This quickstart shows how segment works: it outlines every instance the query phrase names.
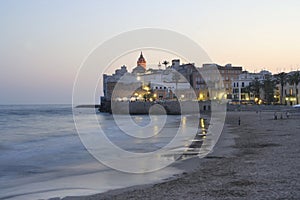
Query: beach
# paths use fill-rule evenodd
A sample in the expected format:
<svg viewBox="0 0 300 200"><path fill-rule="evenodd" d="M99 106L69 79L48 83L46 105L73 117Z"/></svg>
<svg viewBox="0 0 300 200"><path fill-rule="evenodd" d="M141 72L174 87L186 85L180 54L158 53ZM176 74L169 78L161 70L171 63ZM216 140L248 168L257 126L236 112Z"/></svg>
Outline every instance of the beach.
<svg viewBox="0 0 300 200"><path fill-rule="evenodd" d="M85 200L108 199L300 199L300 173L299 171L300 161L299 157L300 149L299 145L300 141L300 120L299 116L291 116L287 118L283 115L283 119L273 120L274 112L256 112L246 111L244 112L227 112L226 120L222 134L213 152L205 157L200 159L196 157L191 159L173 164L186 171L180 175L175 176L160 183L155 184L134 186L129 188L113 190L104 193L87 196L73 197L65 197L64 200ZM238 122L240 118L240 126Z"/></svg>

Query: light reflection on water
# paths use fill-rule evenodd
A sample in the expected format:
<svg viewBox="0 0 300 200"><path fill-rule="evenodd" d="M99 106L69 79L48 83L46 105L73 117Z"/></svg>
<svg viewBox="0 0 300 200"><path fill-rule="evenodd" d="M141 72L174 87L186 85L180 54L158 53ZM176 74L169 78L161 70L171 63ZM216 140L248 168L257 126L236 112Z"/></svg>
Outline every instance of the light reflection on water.
<svg viewBox="0 0 300 200"><path fill-rule="evenodd" d="M199 153L204 141L207 137L207 132L209 124L206 121L208 120L202 117L199 120L199 128L197 133L191 143L187 145L185 145L186 148L182 156L181 155L181 159L184 159L189 158L193 156L197 156Z"/></svg>
<svg viewBox="0 0 300 200"><path fill-rule="evenodd" d="M154 124L153 129L147 131L154 132L153 137L144 139L131 137L127 135L115 126L113 121L109 120L104 125L103 123L101 127L106 135L110 140L113 143L117 146L125 150L137 153L141 153L152 152L157 150L163 147L169 143L177 133L179 126L184 130L186 129L187 121L192 119L186 116L182 116L182 118L177 116L168 116L167 121L163 129L159 132L157 131L161 128L155 125ZM194 135L191 134L190 139L184 138L182 139L184 140L181 146L171 149L172 153L164 156L175 156L171 154L174 154L178 155L182 152L182 148L186 148L184 155L185 154L192 155L196 155L203 142L206 137L208 126L205 118L199 118L199 127L198 132ZM139 116L134 116L133 118L136 123L140 125L140 124L145 125L145 121L149 124L149 117L145 115L141 115ZM152 116L154 118L161 116ZM111 130L111 127L114 127L114 130ZM113 134L110 133L113 131ZM131 130L134 131L134 129Z"/></svg>

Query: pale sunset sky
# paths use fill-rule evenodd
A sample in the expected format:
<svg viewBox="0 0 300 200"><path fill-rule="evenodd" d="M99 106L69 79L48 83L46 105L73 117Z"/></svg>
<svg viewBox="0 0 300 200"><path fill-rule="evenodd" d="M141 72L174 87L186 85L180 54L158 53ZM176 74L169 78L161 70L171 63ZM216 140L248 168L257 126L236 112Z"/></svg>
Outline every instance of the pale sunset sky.
<svg viewBox="0 0 300 200"><path fill-rule="evenodd" d="M93 49L103 42L121 33L141 28L159 28L171 30L187 36L201 46L207 53L213 62L223 65L229 63L243 67L247 70L257 72L262 69L266 69L274 73L300 69L300 1L296 0L196 0L153 0L149 1L133 0L124 1L104 0L95 1L53 0L28 0L24 1L12 0L0 0L0 92L0 104L34 104L63 103L70 104L72 100L72 89L77 71L83 61ZM163 59L158 54L144 55L149 64L157 63ZM136 62L140 52L132 59L123 59L124 64L131 68Z"/></svg>

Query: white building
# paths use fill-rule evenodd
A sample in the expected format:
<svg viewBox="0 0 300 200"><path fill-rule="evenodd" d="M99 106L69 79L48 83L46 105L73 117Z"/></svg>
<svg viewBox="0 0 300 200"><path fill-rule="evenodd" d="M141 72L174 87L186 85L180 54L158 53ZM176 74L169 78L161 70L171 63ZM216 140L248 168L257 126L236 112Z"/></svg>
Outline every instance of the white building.
<svg viewBox="0 0 300 200"><path fill-rule="evenodd" d="M103 88L104 96L100 99L104 101L126 100L139 97L141 100L144 95L150 96L154 95L155 97L151 99L172 99L176 97L182 100L193 99L197 98L191 85L184 75L183 75L176 70L170 67L164 70L158 69L147 69L146 61L142 53L141 53L139 58L137 62L137 66L133 68L132 73L129 73L126 68L126 66L122 66L121 69L117 69L114 74L110 75L103 74ZM172 64L175 66L180 67L180 60L173 60Z"/></svg>
<svg viewBox="0 0 300 200"><path fill-rule="evenodd" d="M254 100L255 97L250 92L250 97L248 92L245 92L245 88L247 88L254 80L258 80L261 84L266 78L266 77L272 75L271 72L264 70L260 71L262 72L256 73L251 73L247 71L243 71L238 77L237 79L233 81L232 85L233 91L233 99L236 100L240 101L244 100L248 101L250 100Z"/></svg>

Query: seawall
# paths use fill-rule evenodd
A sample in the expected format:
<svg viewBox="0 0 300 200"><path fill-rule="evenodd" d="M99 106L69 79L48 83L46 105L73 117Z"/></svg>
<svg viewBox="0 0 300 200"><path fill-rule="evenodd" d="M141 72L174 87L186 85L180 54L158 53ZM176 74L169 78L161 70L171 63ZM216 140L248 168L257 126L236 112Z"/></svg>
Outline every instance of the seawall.
<svg viewBox="0 0 300 200"><path fill-rule="evenodd" d="M211 102L209 101L204 102L190 101L164 101L160 102L105 102L101 103L99 110L101 112L105 112L117 114L150 114L148 113L155 114L164 114L173 115L186 114L199 113L199 111L204 112L209 112L211 109Z"/></svg>

